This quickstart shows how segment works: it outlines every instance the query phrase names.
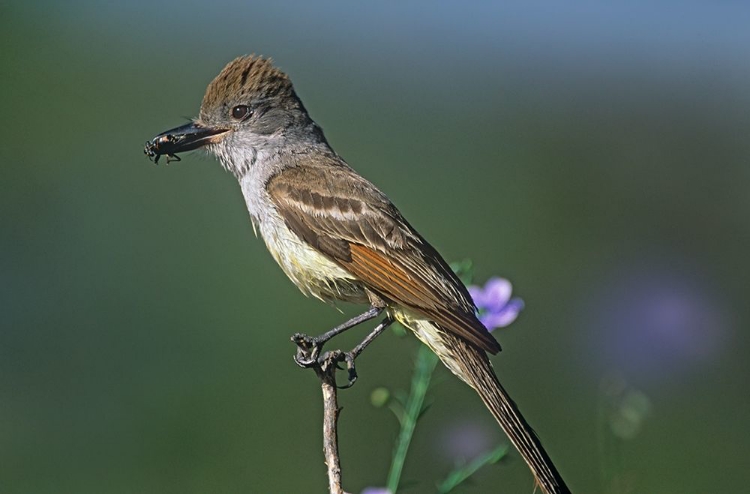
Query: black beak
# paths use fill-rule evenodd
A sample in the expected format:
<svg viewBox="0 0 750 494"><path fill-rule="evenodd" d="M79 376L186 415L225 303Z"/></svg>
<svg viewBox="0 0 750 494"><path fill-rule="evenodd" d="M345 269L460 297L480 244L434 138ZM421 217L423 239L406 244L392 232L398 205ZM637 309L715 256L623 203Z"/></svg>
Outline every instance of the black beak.
<svg viewBox="0 0 750 494"><path fill-rule="evenodd" d="M161 155L167 155L167 163L172 160L180 161L180 158L175 153L190 151L212 143L218 142L220 136L227 132L229 129L206 127L196 122L192 122L187 124L164 132L156 136L150 141L146 142L144 153L157 164Z"/></svg>

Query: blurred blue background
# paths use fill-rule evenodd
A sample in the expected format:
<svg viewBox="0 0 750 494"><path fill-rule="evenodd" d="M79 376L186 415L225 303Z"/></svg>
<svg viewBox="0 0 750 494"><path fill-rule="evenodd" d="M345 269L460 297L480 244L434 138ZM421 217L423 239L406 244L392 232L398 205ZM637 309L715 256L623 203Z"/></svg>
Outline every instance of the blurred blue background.
<svg viewBox="0 0 750 494"><path fill-rule="evenodd" d="M4 139L0 151L0 489L4 493L87 493L324 492L319 389L314 374L296 369L288 336L295 331L322 332L346 316L298 294L254 236L238 186L214 161L196 152L169 166L153 166L142 153L144 141L196 114L206 85L229 59L248 52L271 56L292 78L299 94L338 152L391 197L415 226L450 260L473 258L478 282L497 274L509 278L527 306L517 323L497 334L505 350L493 360L499 373L576 493L673 493L740 492L746 485L750 439L748 262L750 214L750 4L743 2L520 2L510 3L354 2L10 2L0 5L0 99ZM373 388L405 389L418 342L388 333L367 351L359 363L360 382L342 395L341 441L345 486L352 493L384 482L397 425L391 413L369 404ZM441 369L431 394L433 405L420 424L404 474L412 493L428 493L455 463L505 440L472 391ZM533 492L532 479L516 454L482 471L460 493ZM360 338L362 330L339 341L345 347Z"/></svg>

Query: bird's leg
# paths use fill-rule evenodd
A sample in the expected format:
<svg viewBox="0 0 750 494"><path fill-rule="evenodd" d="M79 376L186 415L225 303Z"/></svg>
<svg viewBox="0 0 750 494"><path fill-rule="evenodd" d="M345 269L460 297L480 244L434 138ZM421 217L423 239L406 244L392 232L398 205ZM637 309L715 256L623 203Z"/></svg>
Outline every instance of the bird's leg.
<svg viewBox="0 0 750 494"><path fill-rule="evenodd" d="M294 358L296 363L300 366L306 368L317 364L323 345L329 340L335 336L355 326L378 316L384 309L384 307L378 306L373 306L367 311L351 319L321 335L314 337L301 333L294 334L291 339L297 346L297 351Z"/></svg>
<svg viewBox="0 0 750 494"><path fill-rule="evenodd" d="M391 325L394 321L392 317L388 316L377 326L353 349L349 352L352 356L353 359L356 359L367 346L378 336L387 328Z"/></svg>
<svg viewBox="0 0 750 494"><path fill-rule="evenodd" d="M353 349L349 352L343 352L338 351L325 353L322 358L325 362L326 358L330 360L329 353L334 353L334 357L341 361L345 362L348 374L348 384L338 387L342 389L351 387L358 378L355 366L355 360L368 345L388 327L394 322L391 316L388 316L379 324Z"/></svg>

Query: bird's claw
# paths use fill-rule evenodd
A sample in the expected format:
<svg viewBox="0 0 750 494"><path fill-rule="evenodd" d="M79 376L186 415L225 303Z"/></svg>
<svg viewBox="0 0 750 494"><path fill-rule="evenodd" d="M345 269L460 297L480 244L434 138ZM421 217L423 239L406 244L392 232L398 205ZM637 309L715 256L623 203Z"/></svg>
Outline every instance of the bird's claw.
<svg viewBox="0 0 750 494"><path fill-rule="evenodd" d="M341 389L345 389L353 386L356 381L358 377L356 370L355 363L355 357L352 352L347 352L343 354L345 359L347 370L347 384L339 387Z"/></svg>
<svg viewBox="0 0 750 494"><path fill-rule="evenodd" d="M302 333L296 333L290 338L297 346L297 350L294 359L297 365L303 368L309 368L319 363L319 357L323 346L314 338Z"/></svg>
<svg viewBox="0 0 750 494"><path fill-rule="evenodd" d="M339 370L343 370L340 364L344 362L347 372L347 383L343 385L337 385L337 388L342 389L350 388L356 381L358 377L355 365L355 355L351 352L343 352L340 350L333 350L325 353L318 359L318 363L323 370L330 369L332 365Z"/></svg>
<svg viewBox="0 0 750 494"><path fill-rule="evenodd" d="M344 352L340 350L332 350L321 354L324 342L322 342L317 338L301 333L296 333L290 339L297 345L297 349L294 358L295 363L302 368L308 368L317 367L324 371L332 369L344 370L340 364L344 364L347 371L347 383L341 386L337 385L338 389L345 389L350 387L354 384L358 377L355 365L355 360L358 355L357 351Z"/></svg>

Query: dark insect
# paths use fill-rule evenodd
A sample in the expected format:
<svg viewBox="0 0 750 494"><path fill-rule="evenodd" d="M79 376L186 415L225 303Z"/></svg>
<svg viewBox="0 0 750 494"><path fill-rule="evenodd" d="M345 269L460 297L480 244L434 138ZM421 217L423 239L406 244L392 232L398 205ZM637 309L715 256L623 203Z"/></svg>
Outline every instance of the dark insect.
<svg viewBox="0 0 750 494"><path fill-rule="evenodd" d="M162 154L167 156L167 164L171 161L182 161L176 154L175 155L177 144L182 139L174 134L162 134L145 143L144 154L157 165Z"/></svg>
<svg viewBox="0 0 750 494"><path fill-rule="evenodd" d="M153 162L158 163L159 158L163 155L167 155L167 164L171 161L180 161L180 158L175 154L197 149L216 142L221 139L221 135L231 130L223 127L209 127L194 121L192 121L186 124L167 131L158 135L146 143L144 152Z"/></svg>

